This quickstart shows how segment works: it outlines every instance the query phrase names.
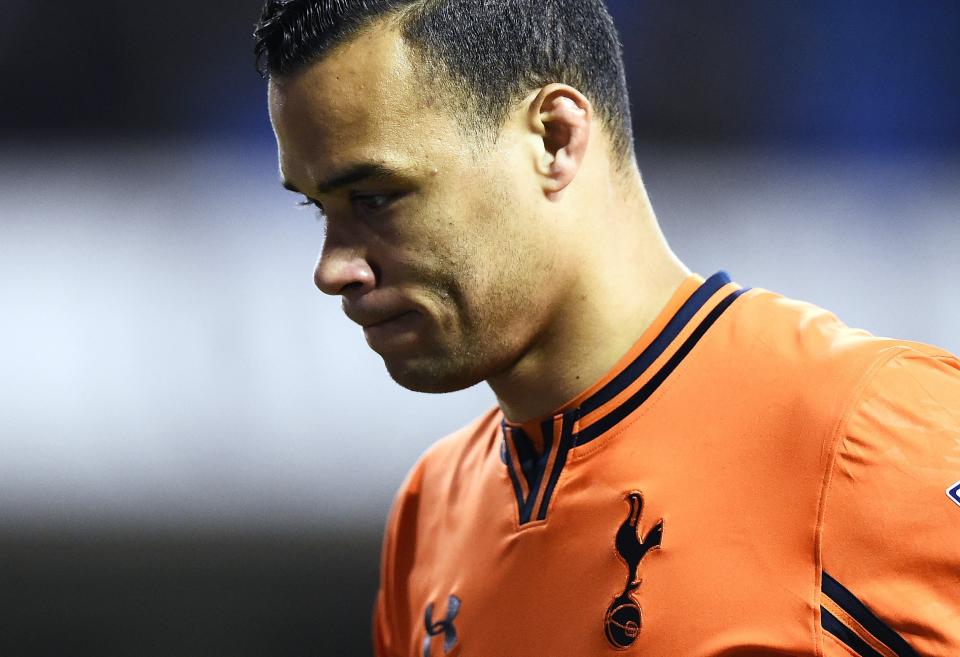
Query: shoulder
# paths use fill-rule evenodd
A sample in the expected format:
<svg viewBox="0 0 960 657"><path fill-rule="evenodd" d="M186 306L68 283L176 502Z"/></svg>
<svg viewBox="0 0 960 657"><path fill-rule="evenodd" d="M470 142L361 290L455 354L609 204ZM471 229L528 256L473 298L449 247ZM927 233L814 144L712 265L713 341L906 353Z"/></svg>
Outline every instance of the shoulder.
<svg viewBox="0 0 960 657"><path fill-rule="evenodd" d="M955 544L960 523L960 381L960 360L947 352L922 344L903 345L871 369L841 429L827 480L820 526L820 556L823 572L823 604L832 612L833 629L824 624L826 631L841 638L850 633L840 623L850 615L861 624L845 623L850 628L868 627L876 638L892 637L894 644L906 642L918 651L898 654L946 655L960 653L960 606L952 592L960 586L960 559Z"/></svg>
<svg viewBox="0 0 960 657"><path fill-rule="evenodd" d="M728 338L735 343L741 353L761 370L777 370L784 378L798 381L797 390L807 394L825 393L848 398L858 395L860 389L880 367L889 361L901 358L917 358L950 359L949 353L931 346L908 341L875 336L865 330L849 327L833 313L810 303L796 300L762 289L754 289L747 292L732 314Z"/></svg>
<svg viewBox="0 0 960 657"><path fill-rule="evenodd" d="M711 331L718 333L711 342L709 363L718 380L716 388L733 391L761 416L777 426L778 446L783 449L812 449L817 452L822 474L832 459L844 431L867 398L876 398L877 391L884 390L887 395L906 395L906 383L897 381L928 370L941 372L940 377L948 376L957 360L950 354L934 347L913 342L875 336L864 330L849 327L834 314L813 304L788 298L763 289L753 289L743 294Z"/></svg>
<svg viewBox="0 0 960 657"><path fill-rule="evenodd" d="M446 497L464 469L479 468L494 447L494 436L502 418L498 409L492 409L466 426L434 443L418 460L409 471L394 498L387 520L381 552L380 585L374 615L375 651L380 655L399 653L397 646L407 645L408 629L403 621L406 617L402 607L411 572L419 547L419 540L423 527L437 521L438 505L429 503L437 497Z"/></svg>
<svg viewBox="0 0 960 657"><path fill-rule="evenodd" d="M417 543L416 538L423 522L429 522L431 513L436 513L438 505L427 503L439 497L446 501L466 470L479 468L490 459L492 450L499 450L499 446L494 444L498 428L502 419L499 409L493 408L459 430L437 441L423 454L408 472L393 500L385 528L382 555L382 586L387 593L401 586Z"/></svg>
<svg viewBox="0 0 960 657"><path fill-rule="evenodd" d="M493 407L463 427L438 440L423 453L411 470L411 475L422 485L424 478L435 478L439 471L451 472L480 465L492 450L499 450L499 429L503 418L499 407Z"/></svg>
<svg viewBox="0 0 960 657"><path fill-rule="evenodd" d="M757 288L746 291L733 316L741 338L745 338L765 354L787 362L810 363L841 358L849 358L861 352L868 358L871 352L877 352L892 345L895 341L875 337L867 331L849 327L833 313L808 302L792 299L767 290Z"/></svg>
<svg viewBox="0 0 960 657"><path fill-rule="evenodd" d="M934 458L934 464L943 466L960 461L960 359L946 351L920 343L898 343L896 349L890 351L872 367L859 389L842 432L839 459L850 459L863 463L884 463L889 467L894 459L903 459L902 466L915 465L927 458ZM960 466L954 465L956 476L960 478Z"/></svg>
<svg viewBox="0 0 960 657"><path fill-rule="evenodd" d="M929 468L960 462L960 359L940 348L916 342L874 336L865 331L848 327L832 313L809 303L793 300L765 290L752 290L745 294L727 329L730 350L746 360L751 377L762 380L763 403L780 403L804 423L815 422L820 428L825 466L833 461L833 472L863 482L868 471L875 480L881 479L883 470L895 478L903 473L917 473L917 463Z"/></svg>
<svg viewBox="0 0 960 657"><path fill-rule="evenodd" d="M491 456L499 453L499 428L503 417L498 407L494 407L458 430L438 440L423 453L408 472L394 499L389 526L393 527L409 520L409 516L415 515L421 498L424 494L435 495L455 485L457 480L480 468Z"/></svg>
<svg viewBox="0 0 960 657"><path fill-rule="evenodd" d="M792 438L792 431L777 435L776 445L787 444L796 463L803 447L811 449L819 464L820 487L817 524L817 562L823 582L820 602L823 655L848 655L852 645L882 646L885 654L894 654L887 646L905 646L895 654L960 655L960 609L952 593L960 584L955 535L960 522L960 487L960 359L944 350L915 342L877 337L846 325L831 312L760 289L742 295L725 326L726 338L718 344L748 363L737 370L752 378L764 409L781 408L785 426L820 436L820 440L804 442Z"/></svg>

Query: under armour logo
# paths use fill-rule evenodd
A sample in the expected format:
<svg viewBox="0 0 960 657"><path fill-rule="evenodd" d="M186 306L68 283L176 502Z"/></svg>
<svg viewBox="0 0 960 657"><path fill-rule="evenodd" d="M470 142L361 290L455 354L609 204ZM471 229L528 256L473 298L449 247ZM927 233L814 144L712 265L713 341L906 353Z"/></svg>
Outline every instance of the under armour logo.
<svg viewBox="0 0 960 657"><path fill-rule="evenodd" d="M631 492L625 498L630 507L628 516L617 532L615 542L616 550L628 569L626 585L622 593L616 596L607 611L605 618L605 631L607 639L615 649L624 650L628 648L634 643L640 632L642 624L642 615L640 606L631 594L640 586L641 581L637 573L640 563L649 551L661 547L663 528L662 518L642 539L638 537L638 528L643 508L643 498L640 492Z"/></svg>
<svg viewBox="0 0 960 657"><path fill-rule="evenodd" d="M447 604L447 617L434 623L433 618L434 605L431 601L426 608L424 619L426 634L423 643L423 657L429 657L431 644L433 637L444 634L444 653L448 655L457 643L458 637L454 622L460 610L461 601L456 595L450 595Z"/></svg>

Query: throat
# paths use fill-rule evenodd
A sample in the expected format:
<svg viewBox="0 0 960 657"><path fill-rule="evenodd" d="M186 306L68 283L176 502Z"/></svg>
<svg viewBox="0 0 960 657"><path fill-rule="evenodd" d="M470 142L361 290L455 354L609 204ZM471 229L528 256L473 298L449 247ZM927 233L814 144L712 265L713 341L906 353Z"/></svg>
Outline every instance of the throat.
<svg viewBox="0 0 960 657"><path fill-rule="evenodd" d="M507 370L487 380L508 422L525 423L563 411L599 381L625 357L671 303L673 297L687 293L683 288L696 286L685 269L679 269L670 275L643 285L635 285L630 296L602 294L584 295L574 307L565 311L529 350ZM609 303L609 299L618 299L620 303Z"/></svg>

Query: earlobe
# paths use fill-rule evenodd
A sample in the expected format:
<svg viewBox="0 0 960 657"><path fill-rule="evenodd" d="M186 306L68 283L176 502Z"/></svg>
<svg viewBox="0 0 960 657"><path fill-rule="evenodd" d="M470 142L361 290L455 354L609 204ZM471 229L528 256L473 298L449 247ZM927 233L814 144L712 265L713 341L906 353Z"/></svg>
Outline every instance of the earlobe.
<svg viewBox="0 0 960 657"><path fill-rule="evenodd" d="M542 88L530 106L532 127L542 138L542 149L538 154L538 172L543 180L545 192L552 195L560 192L569 186L579 173L589 145L592 120L592 108L588 100L575 89L567 85L552 84Z"/></svg>

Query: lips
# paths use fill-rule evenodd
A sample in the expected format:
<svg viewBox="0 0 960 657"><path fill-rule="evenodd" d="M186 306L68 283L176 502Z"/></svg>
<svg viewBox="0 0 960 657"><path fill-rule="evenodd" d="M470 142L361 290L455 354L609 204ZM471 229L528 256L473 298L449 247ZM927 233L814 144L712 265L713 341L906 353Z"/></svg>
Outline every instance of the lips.
<svg viewBox="0 0 960 657"><path fill-rule="evenodd" d="M421 335L422 326L420 321L423 316L415 311L406 311L382 321L364 327L363 333L369 346L382 355L411 348L418 343Z"/></svg>
<svg viewBox="0 0 960 657"><path fill-rule="evenodd" d="M383 319L371 321L367 323L357 322L366 330L385 326L390 323L403 318L413 313L413 311L405 311L392 315Z"/></svg>
<svg viewBox="0 0 960 657"><path fill-rule="evenodd" d="M368 305L364 307L359 304L352 304L344 303L344 312L350 320L359 325L365 329L374 328L391 322L413 312L409 307L401 307L394 305L379 307L375 307Z"/></svg>

